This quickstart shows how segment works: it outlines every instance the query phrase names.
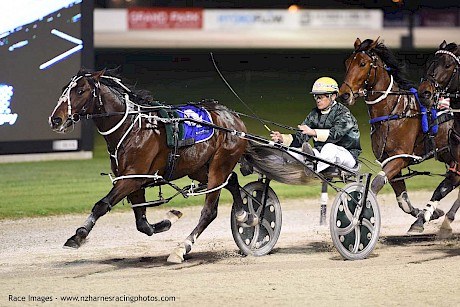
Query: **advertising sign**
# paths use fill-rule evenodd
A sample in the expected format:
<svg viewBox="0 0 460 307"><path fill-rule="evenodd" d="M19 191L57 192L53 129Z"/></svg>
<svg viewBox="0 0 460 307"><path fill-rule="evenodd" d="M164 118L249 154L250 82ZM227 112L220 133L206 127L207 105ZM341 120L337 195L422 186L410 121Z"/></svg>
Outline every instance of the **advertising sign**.
<svg viewBox="0 0 460 307"><path fill-rule="evenodd" d="M334 29L341 28L354 28L377 29L382 29L383 25L383 11L379 10L333 10L324 9L320 10L300 10L300 24L302 28L317 28L321 29L328 28Z"/></svg>
<svg viewBox="0 0 460 307"><path fill-rule="evenodd" d="M205 18L204 29L209 30L220 30L224 29L233 30L250 29L267 30L274 30L299 29L299 14L296 12L290 12L287 10L240 10L214 10L210 9L205 11Z"/></svg>
<svg viewBox="0 0 460 307"><path fill-rule="evenodd" d="M128 11L128 27L130 30L153 29L175 29L179 28L194 29L198 29L202 28L203 20L203 9L181 8L130 8Z"/></svg>

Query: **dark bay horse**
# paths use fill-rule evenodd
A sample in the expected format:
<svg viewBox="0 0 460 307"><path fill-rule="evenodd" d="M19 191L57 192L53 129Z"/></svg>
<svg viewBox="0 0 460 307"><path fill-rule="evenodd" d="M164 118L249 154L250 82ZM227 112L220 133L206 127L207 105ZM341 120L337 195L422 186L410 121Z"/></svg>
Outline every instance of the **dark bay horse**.
<svg viewBox="0 0 460 307"><path fill-rule="evenodd" d="M448 132L452 125L452 121L447 121L439 124L437 133L431 137L429 133L424 133L425 128L422 122L423 115L421 111L421 106L415 98L414 91L411 82L404 77L404 66L386 46L378 40L368 39L362 42L358 37L354 44L354 52L346 61L346 77L340 88L339 95L342 102L349 105L354 104L357 98L363 97L367 105L372 129L371 138L373 153L382 166L382 170L373 180L371 186L372 191L376 194L381 190L385 183L389 182L393 189L399 206L404 212L416 217L422 211L412 205L406 189L402 170L409 166L434 157L443 162L450 163L452 159L448 149ZM433 208L431 219L439 218L444 213L439 209ZM435 139L434 145L430 139Z"/></svg>
<svg viewBox="0 0 460 307"><path fill-rule="evenodd" d="M166 122L157 116L161 109L148 106L151 99L145 92L135 91L130 87L123 84L114 75L104 71L92 72L81 70L64 89L56 107L49 118L49 124L53 130L64 133L83 117L92 118L99 132L104 136L110 156L112 172L115 177L111 191L96 203L87 219L65 243L66 247L77 248L81 246L99 218L105 214L120 201L126 197L133 207L136 225L138 230L148 235L168 230L181 215L178 211L172 210L167 214L167 218L155 224L150 224L146 219L145 194L145 187L159 185L186 176L208 186L204 205L197 225L190 234L169 256L168 262L181 263L199 236L216 217L220 190L224 186L231 192L237 209L235 215L238 223L253 226L258 224L256 215L244 211L237 179L233 169L247 148L247 140L227 132L231 130L246 132L245 125L236 114L225 107L215 103L207 103L198 106L208 111L214 124L223 129L215 129L214 134L208 140L188 146L171 148L167 144Z"/></svg>
<svg viewBox="0 0 460 307"><path fill-rule="evenodd" d="M415 230L423 231L424 225L430 218L432 212L432 208L437 206L440 200L460 185L460 96L460 46L454 43L447 44L444 40L435 53L433 58L427 62L424 76L419 86L418 91L421 103L427 108L437 107L438 111L443 112L447 112L454 111L454 121L453 128L449 134L449 147L452 158L448 166L446 177L440 184L435 191L423 215L420 215L411 227ZM460 206L460 190L459 196L449 211L447 212L440 230L441 236L447 236L452 233L452 229L450 225L455 219L455 215ZM447 100L449 100L450 105L442 105Z"/></svg>

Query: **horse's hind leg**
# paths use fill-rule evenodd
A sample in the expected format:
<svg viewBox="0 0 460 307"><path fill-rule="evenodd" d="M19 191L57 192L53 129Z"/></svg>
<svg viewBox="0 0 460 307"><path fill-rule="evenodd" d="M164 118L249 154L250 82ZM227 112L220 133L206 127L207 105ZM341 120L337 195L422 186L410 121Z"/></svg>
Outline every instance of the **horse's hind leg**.
<svg viewBox="0 0 460 307"><path fill-rule="evenodd" d="M397 195L396 199L398 203L398 206L406 213L411 215L415 217L419 214L420 211L421 210L413 206L408 195L405 183L403 180L399 180L401 181L397 181L391 182L391 185L395 193L395 195Z"/></svg>
<svg viewBox="0 0 460 307"><path fill-rule="evenodd" d="M235 172L233 172L226 187L226 188L232 195L236 211L235 212L235 217L238 224L252 227L257 225L259 221L258 216L252 213L246 212L243 207L243 202L241 196L240 188L237 175Z"/></svg>
<svg viewBox="0 0 460 307"><path fill-rule="evenodd" d="M424 223L433 219L435 210L440 210L436 208L440 200L444 198L447 195L460 184L460 176L459 176L452 172L447 172L446 177L435 190L429 202L424 210L417 216L417 220L412 224L408 232L413 233L419 233L423 232L424 228ZM449 212L455 214L455 202L454 205Z"/></svg>
<svg viewBox="0 0 460 307"><path fill-rule="evenodd" d="M168 211L165 218L161 221L157 223L153 224L149 223L146 217L146 207L134 207L133 209L135 217L137 230L150 236L154 234L166 231L170 229L173 223L175 223L182 215L182 213L176 210L172 210ZM133 204L145 203L145 189L141 189L132 193L128 196L128 200Z"/></svg>
<svg viewBox="0 0 460 307"><path fill-rule="evenodd" d="M167 260L169 263L182 263L185 255L191 251L193 245L201 234L217 216L218 203L221 191L220 189L206 194L205 204L202 210L198 224L186 239L186 240L173 250ZM207 188L210 190L217 187L224 183L229 175L232 171L234 166L229 164L223 165L217 165L215 158L209 169L208 182ZM226 172L226 165L229 168Z"/></svg>

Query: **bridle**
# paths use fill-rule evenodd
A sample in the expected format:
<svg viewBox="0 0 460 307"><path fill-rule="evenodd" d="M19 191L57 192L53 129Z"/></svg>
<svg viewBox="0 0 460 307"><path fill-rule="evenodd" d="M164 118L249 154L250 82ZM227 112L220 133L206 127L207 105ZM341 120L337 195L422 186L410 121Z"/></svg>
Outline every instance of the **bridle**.
<svg viewBox="0 0 460 307"><path fill-rule="evenodd" d="M366 104L370 105L375 104L383 100L391 93L396 93L391 91L394 83L393 76L389 73L390 79L390 83L388 87L385 91L376 91L371 89L377 84L377 70L379 67L384 69L386 71L390 70L385 63L382 65L378 65L378 59L377 55L373 52L361 51L361 53L367 55L371 60L369 69L365 80L362 86L357 93L353 92L352 87L345 81L343 82L350 90L355 100L362 94L365 100ZM355 50L353 59L350 62L346 70L347 74L352 64L357 57L357 53ZM374 94L383 94L374 100L367 100L366 98ZM371 86L370 83L372 71L374 71L373 75L374 81Z"/></svg>
<svg viewBox="0 0 460 307"><path fill-rule="evenodd" d="M435 55L441 55L445 54L453 58L456 64L448 81L445 87L441 88L441 85L437 81L432 74L428 76L428 75L421 79L421 82L429 82L433 86L434 90L434 101L437 102L441 96L446 98L451 97L456 98L460 98L460 56L457 56L452 52L442 49L435 52ZM457 86L456 90L450 91L453 81L454 83L455 76L457 76L456 82ZM427 73L436 61L433 60L427 70Z"/></svg>
<svg viewBox="0 0 460 307"><path fill-rule="evenodd" d="M132 109L137 105L130 100L129 95L132 91L122 83L120 79L114 77L101 75L100 78L111 79L126 91L123 96L125 103L125 108L124 112L115 112L112 114L107 113L103 114L88 114L87 112L90 105L96 100L97 102L95 109L102 110L103 104L100 92L101 85L99 81L94 82L91 74L84 74L86 75L74 76L68 85L64 90L59 99L55 110L63 103L67 102L67 110L68 116L66 121L71 122L68 126L72 125L73 127L83 117L87 119L98 117L108 117L114 115L123 115L120 121L107 131L101 131L98 129L99 133L104 136L111 134L120 128L130 114L132 114ZM81 78L86 78L89 83L93 85L92 94L92 99L89 99L81 109L77 112L72 113L72 106L70 96L71 90L77 86L78 82Z"/></svg>
<svg viewBox="0 0 460 307"><path fill-rule="evenodd" d="M77 86L79 80L85 77L90 77L90 74L86 74L78 76L77 75L72 78L67 87L66 87L58 100L57 105L54 111L55 112L58 107L63 103L67 103L67 117L66 121L71 123L71 125L74 125L80 121L81 117L87 115L87 110L89 106L93 101L97 97L99 97L99 106L102 106L102 102L99 95L100 83L95 81L94 86L92 91L92 95L93 99L87 101L83 107L77 112L72 113L72 106L70 96L71 90Z"/></svg>

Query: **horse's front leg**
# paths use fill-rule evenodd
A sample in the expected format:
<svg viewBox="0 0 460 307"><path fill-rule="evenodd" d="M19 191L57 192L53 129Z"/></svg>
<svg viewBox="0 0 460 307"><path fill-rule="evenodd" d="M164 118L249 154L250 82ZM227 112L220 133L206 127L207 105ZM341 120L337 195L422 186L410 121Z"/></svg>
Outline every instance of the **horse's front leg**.
<svg viewBox="0 0 460 307"><path fill-rule="evenodd" d="M142 207L134 207L133 209L135 217L137 230L150 236L156 233L163 232L169 230L174 223L182 216L182 213L176 210L171 210L167 212L165 218L161 221L154 224L150 224L147 219L146 214L146 207L140 206ZM131 204L135 205L138 204L145 203L145 192L144 188L134 192L127 197Z"/></svg>
<svg viewBox="0 0 460 307"><path fill-rule="evenodd" d="M94 226L97 220L111 210L111 208L115 205L125 197L134 191L138 190L141 184L139 181L131 180L120 180L116 182L116 183L108 194L94 205L90 214L82 226L77 229L75 235L69 238L64 245L64 247L74 248L76 249L80 247L85 241L88 235Z"/></svg>

